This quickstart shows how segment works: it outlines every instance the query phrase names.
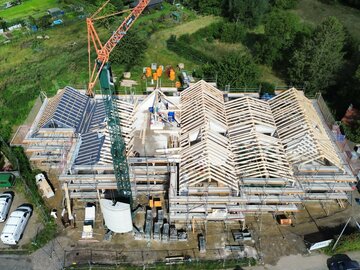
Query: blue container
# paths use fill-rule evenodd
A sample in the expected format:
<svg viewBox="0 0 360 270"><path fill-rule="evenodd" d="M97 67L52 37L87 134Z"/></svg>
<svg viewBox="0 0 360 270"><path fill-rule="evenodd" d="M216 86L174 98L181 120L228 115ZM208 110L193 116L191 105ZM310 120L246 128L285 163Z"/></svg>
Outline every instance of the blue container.
<svg viewBox="0 0 360 270"><path fill-rule="evenodd" d="M169 122L174 122L175 120L175 112L168 112L168 118Z"/></svg>
<svg viewBox="0 0 360 270"><path fill-rule="evenodd" d="M150 113L154 113L154 107L149 107L149 111Z"/></svg>

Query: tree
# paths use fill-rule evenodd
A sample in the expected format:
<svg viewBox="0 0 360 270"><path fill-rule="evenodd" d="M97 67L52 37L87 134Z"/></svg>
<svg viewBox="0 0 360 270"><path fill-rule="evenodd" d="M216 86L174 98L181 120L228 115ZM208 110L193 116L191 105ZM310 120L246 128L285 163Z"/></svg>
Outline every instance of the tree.
<svg viewBox="0 0 360 270"><path fill-rule="evenodd" d="M42 28L48 28L51 24L52 17L49 15L45 15L41 17L38 20L36 25L37 25Z"/></svg>
<svg viewBox="0 0 360 270"><path fill-rule="evenodd" d="M223 31L219 31L220 37L219 37L221 41L229 43L235 43L242 42L244 39L246 34L246 30L244 26L242 24L238 23L233 23L225 22L227 23L223 23L221 29Z"/></svg>
<svg viewBox="0 0 360 270"><path fill-rule="evenodd" d="M290 61L290 66L288 69L288 74L291 82L300 85L306 84L306 93L314 94L319 91L325 92L326 88L334 83L333 78L339 70L343 62L344 52L342 51L345 43L345 33L342 25L335 17L329 17L316 28L312 36L306 40L303 45L295 51L293 56Z"/></svg>
<svg viewBox="0 0 360 270"><path fill-rule="evenodd" d="M265 33L260 48L260 52L258 52L263 62L271 66L274 62L282 59L284 55L284 51L288 49L292 46L294 41L297 34L300 30L301 26L299 18L294 14L281 10L277 10L270 13L265 22L264 29Z"/></svg>
<svg viewBox="0 0 360 270"><path fill-rule="evenodd" d="M221 13L221 1L217 0L198 0L198 8L199 12L205 14L209 14L220 15Z"/></svg>
<svg viewBox="0 0 360 270"><path fill-rule="evenodd" d="M124 4L122 0L111 0L111 4L119 11L123 9L124 8Z"/></svg>
<svg viewBox="0 0 360 270"><path fill-rule="evenodd" d="M0 18L0 29L3 29L4 31L8 29L8 25L6 21L1 16Z"/></svg>
<svg viewBox="0 0 360 270"><path fill-rule="evenodd" d="M222 1L216 0L183 0L183 4L203 14L209 14L220 15L222 10Z"/></svg>
<svg viewBox="0 0 360 270"><path fill-rule="evenodd" d="M147 43L146 39L142 37L135 31L130 31L120 42L115 48L112 52L110 56L110 61L119 64L125 65L126 69L130 69L133 66L140 64L143 58L145 50L147 49Z"/></svg>
<svg viewBox="0 0 360 270"><path fill-rule="evenodd" d="M29 15L28 20L31 26L36 25L36 19L34 17L30 16Z"/></svg>
<svg viewBox="0 0 360 270"><path fill-rule="evenodd" d="M240 22L244 23L247 27L254 27L258 25L262 20L264 16L269 9L269 0L225 0L224 5L224 15L234 22Z"/></svg>
<svg viewBox="0 0 360 270"><path fill-rule="evenodd" d="M244 87L247 85L253 85L258 83L260 76L260 72L256 64L249 53L240 54L238 53L229 53L222 58L221 61L216 62L205 65L202 70L204 77L213 77L217 74L217 80L219 87L224 88L227 84L235 88Z"/></svg>
<svg viewBox="0 0 360 270"><path fill-rule="evenodd" d="M284 9L291 9L295 8L298 1L299 0L272 0L270 1L273 6L277 8Z"/></svg>

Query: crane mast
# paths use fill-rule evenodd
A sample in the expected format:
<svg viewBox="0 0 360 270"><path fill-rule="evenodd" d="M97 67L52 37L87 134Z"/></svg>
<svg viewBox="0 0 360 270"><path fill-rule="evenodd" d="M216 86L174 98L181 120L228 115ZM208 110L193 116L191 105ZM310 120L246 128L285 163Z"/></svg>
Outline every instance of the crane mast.
<svg viewBox="0 0 360 270"><path fill-rule="evenodd" d="M104 103L106 114L107 124L109 132L111 144L111 153L113 161L114 172L117 183L117 187L120 198L125 202L132 204L132 199L131 186L129 176L129 169L126 156L126 148L124 140L121 133L120 119L119 110L121 110L117 104L117 100L115 96L115 89L109 60L110 54L115 47L126 34L136 20L141 14L151 0L141 0L138 4L125 19L105 44L102 44L94 26L94 21L117 14L129 11L127 10L109 15L99 17L95 17L111 0L107 0L89 19L87 17L88 43L89 77L87 95L91 97L95 96L94 88L99 78L101 92ZM91 55L92 44L96 53L95 63L92 64Z"/></svg>

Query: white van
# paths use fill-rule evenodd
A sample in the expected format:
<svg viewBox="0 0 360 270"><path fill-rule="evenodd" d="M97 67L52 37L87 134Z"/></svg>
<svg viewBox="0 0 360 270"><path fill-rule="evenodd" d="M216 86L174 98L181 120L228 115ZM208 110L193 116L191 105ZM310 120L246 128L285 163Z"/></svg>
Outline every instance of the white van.
<svg viewBox="0 0 360 270"><path fill-rule="evenodd" d="M8 213L10 209L13 198L13 194L9 192L6 192L0 195L0 222L4 222L6 219L8 215Z"/></svg>
<svg viewBox="0 0 360 270"><path fill-rule="evenodd" d="M14 211L11 214L5 225L0 237L1 241L5 244L12 245L17 245L24 231L30 217L32 213L32 207L28 205L21 205Z"/></svg>

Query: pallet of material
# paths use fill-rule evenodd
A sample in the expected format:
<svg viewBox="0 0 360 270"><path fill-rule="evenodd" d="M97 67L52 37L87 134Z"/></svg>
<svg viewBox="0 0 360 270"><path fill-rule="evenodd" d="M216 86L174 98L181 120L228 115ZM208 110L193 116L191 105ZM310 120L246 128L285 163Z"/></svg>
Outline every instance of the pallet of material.
<svg viewBox="0 0 360 270"><path fill-rule="evenodd" d="M252 239L251 233L247 231L234 231L233 234L234 241L251 241Z"/></svg>
<svg viewBox="0 0 360 270"><path fill-rule="evenodd" d="M178 240L181 241L187 241L188 235L187 237L187 232L185 231L178 231Z"/></svg>
<svg viewBox="0 0 360 270"><path fill-rule="evenodd" d="M133 226L134 235L134 239L137 240L143 240L143 233L141 233L139 229L135 226Z"/></svg>
<svg viewBox="0 0 360 270"><path fill-rule="evenodd" d="M171 226L170 229L170 241L177 241L178 239L178 234L177 230L175 226Z"/></svg>
<svg viewBox="0 0 360 270"><path fill-rule="evenodd" d="M245 246L241 244L239 245L225 245L225 250L230 251L243 251L245 250Z"/></svg>
<svg viewBox="0 0 360 270"><path fill-rule="evenodd" d="M277 215L276 217L276 221L281 225L288 226L292 225L292 219L289 218L285 215Z"/></svg>

